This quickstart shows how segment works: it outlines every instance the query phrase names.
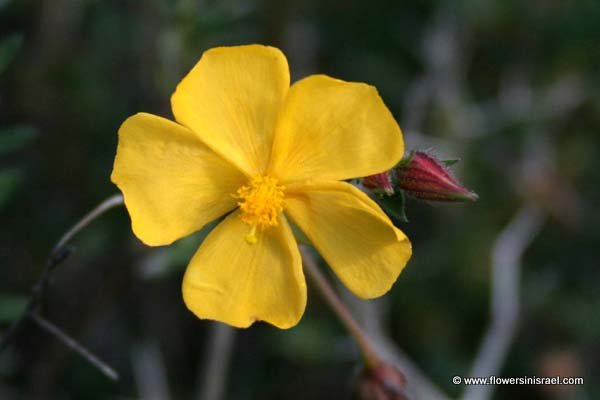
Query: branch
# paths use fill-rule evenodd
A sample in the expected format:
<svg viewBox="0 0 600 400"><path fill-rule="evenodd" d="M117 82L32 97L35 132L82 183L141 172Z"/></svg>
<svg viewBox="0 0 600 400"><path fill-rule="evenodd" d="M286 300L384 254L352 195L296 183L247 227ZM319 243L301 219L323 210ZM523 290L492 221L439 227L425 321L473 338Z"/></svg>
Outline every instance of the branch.
<svg viewBox="0 0 600 400"><path fill-rule="evenodd" d="M29 301L22 315L11 324L0 340L0 354L12 343L27 321L31 320L84 357L90 363L110 378L115 380L119 377L112 369L108 367L89 351L79 344L58 328L40 316L39 312L44 295L49 285L53 272L73 251L73 247L67 246L71 239L96 219L112 208L123 205L123 196L119 194L108 198L87 214L63 235L52 249L49 255L45 266L40 277L31 290Z"/></svg>
<svg viewBox="0 0 600 400"><path fill-rule="evenodd" d="M520 277L522 258L525 251L539 232L545 218L544 213L537 207L530 205L525 205L517 213L513 219L499 235L494 244L492 252L491 320L469 375L473 377L485 377L499 374L516 332L520 305ZM463 400L486 400L492 396L494 385L475 385L466 387Z"/></svg>
<svg viewBox="0 0 600 400"><path fill-rule="evenodd" d="M328 304L357 343L362 354L368 375L373 381L367 386L375 386L375 392L371 392L372 388L366 391L372 395L381 396L386 394L397 400L407 400L411 398L405 389L406 383L406 375L396 366L392 366L385 362L369 337L350 312L348 308L340 298L318 267L315 259L305 245L299 245L303 261L304 269L313 281L316 287Z"/></svg>
<svg viewBox="0 0 600 400"><path fill-rule="evenodd" d="M51 255L59 251L77 234L88 225L107 211L118 206L123 205L123 196L120 194L116 194L105 200L87 214L64 234L53 248Z"/></svg>
<svg viewBox="0 0 600 400"><path fill-rule="evenodd" d="M76 352L81 356L89 363L102 372L106 376L112 380L117 381L119 377L118 373L112 368L102 361L96 356L59 328L41 316L37 313L31 313L29 316L35 323L47 332L58 339L72 350Z"/></svg>

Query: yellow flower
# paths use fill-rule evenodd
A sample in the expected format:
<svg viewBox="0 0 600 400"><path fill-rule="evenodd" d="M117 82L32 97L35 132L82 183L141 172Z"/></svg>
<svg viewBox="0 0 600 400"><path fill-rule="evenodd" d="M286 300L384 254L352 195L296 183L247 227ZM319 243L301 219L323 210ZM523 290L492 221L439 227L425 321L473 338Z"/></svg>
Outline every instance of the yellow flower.
<svg viewBox="0 0 600 400"><path fill-rule="evenodd" d="M304 233L346 286L360 298L379 297L389 290L411 255L410 242L369 197L343 180L370 175L389 169L400 160L404 149L401 130L373 87L365 84L346 82L321 75L310 76L290 86L287 59L278 49L259 45L214 48L204 53L199 62L180 83L171 99L175 122L150 114L139 113L126 120L119 129L119 142L111 180L122 190L135 235L148 246L166 245L198 230L211 221L225 215L224 219L207 237L191 260L183 280L183 298L188 308L200 318L214 319L239 327L247 327L260 319L281 328L293 327L302 316L306 303L306 287L299 250L290 226L290 220Z"/></svg>

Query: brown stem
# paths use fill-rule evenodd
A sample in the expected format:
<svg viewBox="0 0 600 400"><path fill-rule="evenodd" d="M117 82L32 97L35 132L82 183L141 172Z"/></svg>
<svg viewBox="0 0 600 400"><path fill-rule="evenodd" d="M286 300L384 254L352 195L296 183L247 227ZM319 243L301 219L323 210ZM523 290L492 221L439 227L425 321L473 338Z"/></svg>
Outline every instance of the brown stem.
<svg viewBox="0 0 600 400"><path fill-rule="evenodd" d="M304 246L300 244L300 250L302 257L305 270L314 282L320 293L351 335L353 336L357 343L363 356L366 366L370 368L374 368L380 364L381 360L377 352L369 339L335 291L322 273L317 265L316 261L308 249Z"/></svg>

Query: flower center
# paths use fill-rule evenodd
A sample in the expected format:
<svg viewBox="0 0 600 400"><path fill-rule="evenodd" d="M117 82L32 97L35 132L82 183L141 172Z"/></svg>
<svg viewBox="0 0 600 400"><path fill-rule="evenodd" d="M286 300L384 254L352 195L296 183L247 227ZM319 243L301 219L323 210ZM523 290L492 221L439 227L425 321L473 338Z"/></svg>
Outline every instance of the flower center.
<svg viewBox="0 0 600 400"><path fill-rule="evenodd" d="M283 209L282 205L284 197L284 187L278 184L277 179L266 176L256 176L248 184L239 188L233 196L240 200L238 204L242 212L241 217L242 221L250 226L250 230L244 239L250 244L255 244L257 240L256 232L265 228L278 225L278 218L279 214Z"/></svg>

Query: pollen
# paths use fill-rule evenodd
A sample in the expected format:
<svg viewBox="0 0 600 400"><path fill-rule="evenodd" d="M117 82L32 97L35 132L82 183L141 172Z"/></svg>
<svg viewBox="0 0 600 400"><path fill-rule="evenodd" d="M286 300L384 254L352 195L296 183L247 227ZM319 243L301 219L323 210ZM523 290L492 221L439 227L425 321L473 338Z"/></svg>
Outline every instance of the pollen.
<svg viewBox="0 0 600 400"><path fill-rule="evenodd" d="M283 209L284 187L278 184L278 180L274 178L266 176L256 176L247 185L241 186L233 196L237 199L239 199L238 204L240 208L242 221L250 226L249 231L244 239L250 244L255 244L257 241L257 230L259 231L272 226L277 226L279 222L279 215Z"/></svg>

